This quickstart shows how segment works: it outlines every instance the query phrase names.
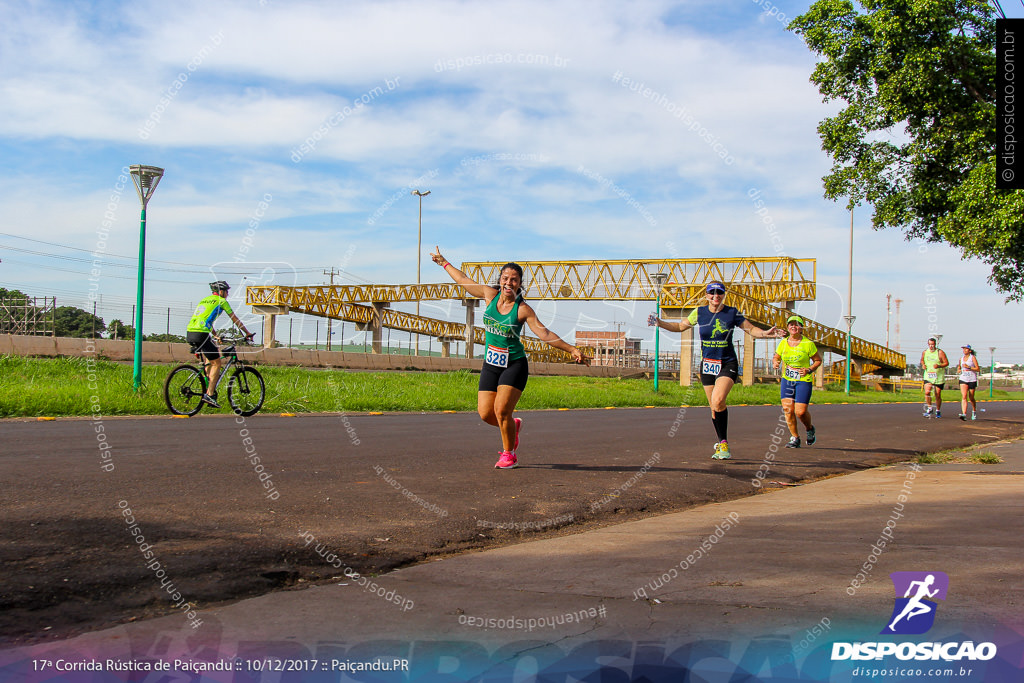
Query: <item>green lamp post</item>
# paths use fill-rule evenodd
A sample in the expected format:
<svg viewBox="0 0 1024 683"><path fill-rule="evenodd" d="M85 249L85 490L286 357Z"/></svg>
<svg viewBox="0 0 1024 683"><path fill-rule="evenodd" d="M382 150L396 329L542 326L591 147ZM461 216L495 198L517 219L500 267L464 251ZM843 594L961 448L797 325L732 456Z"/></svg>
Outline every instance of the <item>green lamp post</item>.
<svg viewBox="0 0 1024 683"><path fill-rule="evenodd" d="M660 295L664 284L668 277L667 273L651 273L650 276L656 287L656 317L660 317ZM659 343L660 339L660 327L655 325L655 348L654 371L654 391L658 393L659 383L659 367L660 347Z"/></svg>
<svg viewBox="0 0 1024 683"><path fill-rule="evenodd" d="M138 266L137 299L136 305L134 359L133 372L133 386L136 392L140 389L141 383L142 340L143 328L144 261L145 257L146 207L164 173L164 169L153 166L139 165L131 165L130 170L142 207L140 222L140 240Z"/></svg>

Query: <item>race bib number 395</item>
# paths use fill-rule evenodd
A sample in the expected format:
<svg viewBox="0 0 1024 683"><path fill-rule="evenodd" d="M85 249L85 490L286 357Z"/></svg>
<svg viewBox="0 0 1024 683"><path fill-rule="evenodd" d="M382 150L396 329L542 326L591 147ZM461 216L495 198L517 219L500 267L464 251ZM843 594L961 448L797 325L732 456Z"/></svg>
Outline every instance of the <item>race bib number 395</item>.
<svg viewBox="0 0 1024 683"><path fill-rule="evenodd" d="M509 355L508 348L502 348L488 345L485 357L485 362L495 366L504 368L508 367Z"/></svg>

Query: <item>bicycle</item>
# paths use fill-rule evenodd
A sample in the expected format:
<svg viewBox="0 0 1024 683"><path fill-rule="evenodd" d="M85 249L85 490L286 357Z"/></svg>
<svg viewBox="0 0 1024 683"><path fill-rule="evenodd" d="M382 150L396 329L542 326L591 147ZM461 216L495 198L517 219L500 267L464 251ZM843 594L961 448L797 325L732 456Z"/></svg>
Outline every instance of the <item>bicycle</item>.
<svg viewBox="0 0 1024 683"><path fill-rule="evenodd" d="M222 337L217 342L230 342L229 346L221 347L221 354L229 360L224 366L212 393L216 394L219 387L228 376L227 395L230 406L236 414L248 417L259 411L265 399L265 385L262 375L253 367L238 358L236 346L244 337ZM206 391L209 382L207 374L209 363L194 347L193 352L202 365L183 364L174 368L167 377L164 384L164 400L171 412L177 415L194 416L201 410L204 404L201 398Z"/></svg>

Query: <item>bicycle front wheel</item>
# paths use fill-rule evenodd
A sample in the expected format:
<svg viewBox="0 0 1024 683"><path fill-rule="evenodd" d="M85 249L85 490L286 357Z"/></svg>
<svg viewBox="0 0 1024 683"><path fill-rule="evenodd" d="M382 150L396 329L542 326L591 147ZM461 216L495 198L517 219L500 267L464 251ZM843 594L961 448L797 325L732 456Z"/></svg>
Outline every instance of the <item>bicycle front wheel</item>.
<svg viewBox="0 0 1024 683"><path fill-rule="evenodd" d="M201 399L206 387L207 379L199 369L190 365L182 365L173 369L166 379L164 385L164 400L170 411L174 414L192 416L198 413L202 407Z"/></svg>
<svg viewBox="0 0 1024 683"><path fill-rule="evenodd" d="M261 374L252 367L241 367L234 372L229 380L227 392L229 402L234 412L243 416L251 416L260 410L265 398L265 385Z"/></svg>

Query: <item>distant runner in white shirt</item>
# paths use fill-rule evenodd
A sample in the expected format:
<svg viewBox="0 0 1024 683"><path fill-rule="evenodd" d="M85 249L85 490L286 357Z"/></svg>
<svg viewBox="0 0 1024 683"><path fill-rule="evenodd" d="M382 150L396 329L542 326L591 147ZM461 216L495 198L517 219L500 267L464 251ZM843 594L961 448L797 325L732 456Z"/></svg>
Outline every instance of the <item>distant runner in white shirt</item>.
<svg viewBox="0 0 1024 683"><path fill-rule="evenodd" d="M959 378L959 386L961 394L961 411L958 417L962 420L967 420L967 406L969 401L972 407L971 420L977 420L977 407L975 397L975 392L978 381L978 374L980 370L975 351L967 344L962 347L963 355L958 364Z"/></svg>

